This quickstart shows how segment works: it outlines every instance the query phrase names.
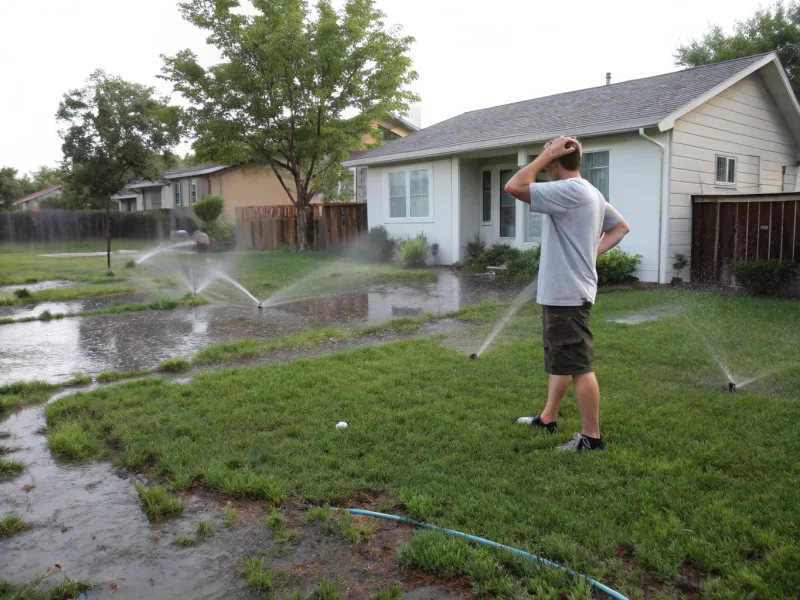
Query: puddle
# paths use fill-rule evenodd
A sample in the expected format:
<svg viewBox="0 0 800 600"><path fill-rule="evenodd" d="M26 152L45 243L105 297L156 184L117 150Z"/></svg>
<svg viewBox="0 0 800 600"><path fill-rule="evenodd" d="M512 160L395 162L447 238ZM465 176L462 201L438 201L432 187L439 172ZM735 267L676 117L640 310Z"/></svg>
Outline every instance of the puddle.
<svg viewBox="0 0 800 600"><path fill-rule="evenodd" d="M33 283L14 285L0 286L0 295L7 294L11 294L16 290L24 288L31 292L36 292L49 289L54 289L68 287L75 285L75 282L67 280L50 280Z"/></svg>
<svg viewBox="0 0 800 600"><path fill-rule="evenodd" d="M508 301L514 294L514 290L498 285L456 277L451 271L439 271L437 282L422 286L378 286L367 290L308 300L258 310L250 303L215 303L189 310L155 311L117 315L72 318L55 321L22 323L0 326L0 385L17 380L38 379L54 382L64 381L77 372L95 375L105 370L126 371L157 366L163 360L176 357L190 357L203 347L215 342L252 337L264 340L277 338L320 326L341 326L352 327L380 324L396 317L416 316L425 313L441 314L458 310L461 306L487 299ZM46 307L39 305L32 314L37 316ZM50 312L69 312L62 307ZM80 301L84 307L93 301ZM117 301L131 301L128 296Z"/></svg>
<svg viewBox="0 0 800 600"><path fill-rule="evenodd" d="M82 299L48 302L41 302L34 304L0 307L0 317L19 319L30 317L36 317L48 309L52 314L76 312L87 310L92 310L130 303L139 302L149 302L154 297L154 293L144 292L136 292L110 296ZM2 342L0 342L0 358L2 355ZM168 292L160 295L175 295Z"/></svg>
<svg viewBox="0 0 800 600"><path fill-rule="evenodd" d="M288 575L282 584L286 593L301 589L308 594L319 580L340 577L342 598L367 598L383 587L398 583L410 591L410 598L471 599L468 585L458 581L440 582L433 576L401 570L395 551L415 533L410 528L376 520L377 530L371 543L353 546L324 533L324 525L307 523L301 506L286 509L287 527L300 530L300 542L290 547L279 541L265 525L268 507L258 502L234 502L238 514L236 529L225 528L222 509L227 502L205 492L184 495L184 515L161 524L150 524L142 511L133 486L135 477L104 462L77 463L52 457L39 430L44 423L40 408L27 408L11 415L1 426L13 435L6 443L21 448L11 456L27 463L25 474L0 482L0 515L13 510L34 526L29 531L0 540L0 578L19 582L40 578L49 567L59 562L70 576L85 580L116 578L114 590L103 584L88 594L88 598L138 599L143 598L254 598L239 573L244 557L262 552L266 568L283 571ZM193 529L200 520L214 521L215 535L193 547L178 547L172 543L179 532L193 537ZM23 491L25 485L36 485L29 491Z"/></svg>
<svg viewBox="0 0 800 600"><path fill-rule="evenodd" d="M682 308L677 306L663 306L659 307L654 307L639 311L634 312L619 316L606 319L607 322L624 324L635 325L650 321L659 320L665 317L678 315L682 312Z"/></svg>

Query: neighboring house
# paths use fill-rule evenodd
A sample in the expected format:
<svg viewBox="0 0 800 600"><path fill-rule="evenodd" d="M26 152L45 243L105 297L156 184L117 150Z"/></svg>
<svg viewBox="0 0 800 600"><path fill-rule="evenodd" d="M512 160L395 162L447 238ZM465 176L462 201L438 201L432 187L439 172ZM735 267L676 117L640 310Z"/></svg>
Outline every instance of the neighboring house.
<svg viewBox="0 0 800 600"><path fill-rule="evenodd" d="M197 200L209 195L221 196L225 202L223 218L232 224L236 223L235 208L253 206L290 205L291 201L271 167L258 164L250 164L229 166L216 163L168 171L162 174L159 181L138 182L128 185L122 193L116 195L111 198L118 201L120 210L125 212L146 210L169 209L183 216L192 216L191 207ZM374 124L383 140L398 139L418 129L403 119L397 118ZM374 137L367 135L362 141L365 147L377 143ZM366 190L364 178L360 199L364 202ZM353 184L355 186L355 169Z"/></svg>
<svg viewBox="0 0 800 600"><path fill-rule="evenodd" d="M560 135L573 135L581 138L584 150L582 172L628 220L633 231L621 242L624 250L644 256L637 275L644 281L670 282L675 253L691 254L691 195L705 193L742 193L800 191L797 166L800 137L800 108L776 54L769 53L647 78L572 92L466 113L355 157L344 164L353 168L367 167L368 213L369 226L385 225L392 235L405 238L424 231L430 241L440 243L439 262L450 264L465 260L465 243L478 237L487 242L505 242L524 249L540 243L543 218L504 192L503 187L515 171L542 151L544 142Z"/></svg>
<svg viewBox="0 0 800 600"><path fill-rule="evenodd" d="M55 185L38 191L20 198L13 202L13 207L25 211L31 210L34 211L38 210L45 204L47 200L51 200L59 197L62 193L63 185Z"/></svg>

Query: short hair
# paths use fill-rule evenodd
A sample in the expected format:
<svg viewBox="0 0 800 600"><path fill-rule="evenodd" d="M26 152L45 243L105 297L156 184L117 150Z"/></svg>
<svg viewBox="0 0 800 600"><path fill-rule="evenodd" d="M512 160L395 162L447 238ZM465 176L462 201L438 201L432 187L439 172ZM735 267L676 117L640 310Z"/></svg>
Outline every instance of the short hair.
<svg viewBox="0 0 800 600"><path fill-rule="evenodd" d="M580 145L573 142L568 142L565 147L568 148L577 148L574 152L564 155L559 158L560 163L563 168L568 171L577 171L580 169L581 159L581 149Z"/></svg>

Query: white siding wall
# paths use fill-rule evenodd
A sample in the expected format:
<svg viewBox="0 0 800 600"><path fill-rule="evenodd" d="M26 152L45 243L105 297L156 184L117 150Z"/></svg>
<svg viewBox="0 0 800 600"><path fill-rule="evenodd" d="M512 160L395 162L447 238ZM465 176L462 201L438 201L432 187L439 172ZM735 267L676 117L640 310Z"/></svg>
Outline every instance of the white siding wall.
<svg viewBox="0 0 800 600"><path fill-rule="evenodd" d="M474 240L480 229L482 201L482 175L479 160L459 159L459 168L460 184L459 188L460 200L460 245L457 260L463 262L465 258L465 249L467 242Z"/></svg>
<svg viewBox="0 0 800 600"><path fill-rule="evenodd" d="M384 225L391 235L404 239L422 232L428 237L429 241L438 243L440 247L438 262L442 264L451 264L459 260L454 248L454 240L460 234L458 230L454 232L453 197L453 171L458 175L458 159L447 159L426 163L416 163L404 165L393 165L389 167L370 167L368 173L368 224L370 228L380 225ZM431 168L431 195L430 218L425 220L403 221L389 219L388 192L388 172L397 169L417 169L427 167Z"/></svg>
<svg viewBox="0 0 800 600"><path fill-rule="evenodd" d="M795 159L797 148L774 102L756 72L678 120L673 130L670 185L670 216L669 243L667 259L668 278L675 275L672 266L674 254L681 253L690 256L691 236L691 195L793 191L796 176ZM718 154L737 158L736 187L720 187L715 184L716 175L715 161ZM688 267L681 275L686 278L688 274ZM785 176L783 166L787 167Z"/></svg>

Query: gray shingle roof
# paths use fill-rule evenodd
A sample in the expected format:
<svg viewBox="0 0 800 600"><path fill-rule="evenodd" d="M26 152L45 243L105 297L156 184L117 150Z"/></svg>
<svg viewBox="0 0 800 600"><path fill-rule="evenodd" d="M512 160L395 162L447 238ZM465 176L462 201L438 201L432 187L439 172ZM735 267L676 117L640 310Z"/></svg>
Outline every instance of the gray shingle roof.
<svg viewBox="0 0 800 600"><path fill-rule="evenodd" d="M228 166L217 163L212 163L185 168L172 170L162 173L162 177L166 179L174 179L193 176L197 176L211 173L228 168Z"/></svg>
<svg viewBox="0 0 800 600"><path fill-rule="evenodd" d="M358 156L354 162L382 157L429 151L435 155L438 150L467 144L496 141L498 146L503 144L504 139L525 137L529 142L546 140L561 135L589 135L628 130L654 125L666 117L766 56L762 54L656 76L544 97L465 113L388 143Z"/></svg>

